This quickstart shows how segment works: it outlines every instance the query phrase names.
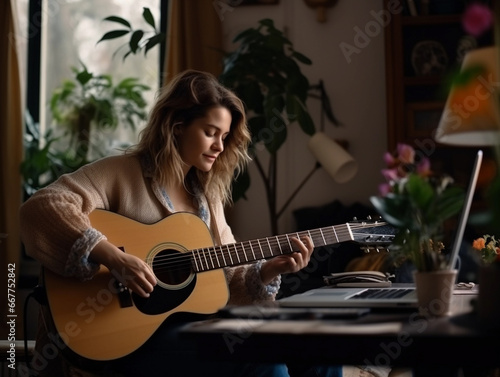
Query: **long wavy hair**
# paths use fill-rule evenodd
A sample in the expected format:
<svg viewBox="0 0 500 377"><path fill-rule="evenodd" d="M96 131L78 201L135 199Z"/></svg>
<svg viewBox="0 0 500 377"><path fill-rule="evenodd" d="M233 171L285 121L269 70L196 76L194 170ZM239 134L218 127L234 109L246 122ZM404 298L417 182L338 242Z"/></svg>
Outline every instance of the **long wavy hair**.
<svg viewBox="0 0 500 377"><path fill-rule="evenodd" d="M210 171L206 172L193 168L188 174L195 174L206 196L213 198L219 198L225 204L231 201L231 187L233 180L245 167L250 160L248 153L248 148L251 138L246 121L244 106L241 100L231 91L223 86L212 74L194 70L187 70L174 77L168 84L159 90L155 104L151 110L147 125L141 132L138 144L131 148L130 153L147 158L154 163L154 176L160 184L165 185L167 181L175 180L179 183L185 184L182 167L183 162L178 150L175 130L180 127L186 127L196 119L204 117L211 108L218 107L223 107L229 110L232 118L229 133L224 142L224 150L215 161Z"/></svg>

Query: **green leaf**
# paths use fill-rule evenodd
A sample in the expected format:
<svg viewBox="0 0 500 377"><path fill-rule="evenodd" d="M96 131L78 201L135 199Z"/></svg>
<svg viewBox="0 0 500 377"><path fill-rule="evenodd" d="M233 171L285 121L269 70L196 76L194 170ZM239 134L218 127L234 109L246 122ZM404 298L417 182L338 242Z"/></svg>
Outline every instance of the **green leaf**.
<svg viewBox="0 0 500 377"><path fill-rule="evenodd" d="M263 26L265 26L271 29L274 29L274 21L272 19L266 18L268 19L263 19L259 21L259 24Z"/></svg>
<svg viewBox="0 0 500 377"><path fill-rule="evenodd" d="M287 126L285 121L282 116L278 113L274 113L270 118L268 116L266 119L266 127L263 131L264 138L263 139L266 148L271 154L275 154L286 140L287 134Z"/></svg>
<svg viewBox="0 0 500 377"><path fill-rule="evenodd" d="M252 110L261 115L264 111L263 105L264 101L264 97L262 94L261 89L257 81L252 80L237 87L236 91L240 97L247 107L247 108Z"/></svg>
<svg viewBox="0 0 500 377"><path fill-rule="evenodd" d="M246 44L252 41L252 40L259 39L261 38L261 34L256 30L251 28L243 31L239 33L234 37L232 42L235 43L240 42L244 44Z"/></svg>
<svg viewBox="0 0 500 377"><path fill-rule="evenodd" d="M249 189L251 181L250 176L247 170L243 170L233 182L232 187L232 200L234 204L241 199L248 199L245 195L246 191Z"/></svg>
<svg viewBox="0 0 500 377"><path fill-rule="evenodd" d="M141 30L138 30L134 31L131 37L129 44L131 51L135 54L138 48L140 40L141 40L144 34L145 33Z"/></svg>
<svg viewBox="0 0 500 377"><path fill-rule="evenodd" d="M278 92L273 92L270 88L266 97L264 97L264 112L267 118L271 119L275 116L281 116L282 113L285 107L285 100L282 95Z"/></svg>
<svg viewBox="0 0 500 377"><path fill-rule="evenodd" d="M304 104L306 103L308 96L308 91L310 86L308 79L304 76L300 74L292 74L294 75L289 74L288 79L286 83L286 89L287 95L293 94Z"/></svg>
<svg viewBox="0 0 500 377"><path fill-rule="evenodd" d="M336 118L333 112L328 94L324 88L322 80L320 80L320 83L312 88L313 89L319 89L320 91L320 96L319 96L321 103L322 109L325 114L327 118L333 125L337 126L341 125L340 121Z"/></svg>
<svg viewBox="0 0 500 377"><path fill-rule="evenodd" d="M398 228L406 228L411 221L411 207L407 199L403 197L390 193L384 197L374 196L370 198L372 204L380 215L384 218L385 221Z"/></svg>
<svg viewBox="0 0 500 377"><path fill-rule="evenodd" d="M145 46L145 56L149 50L158 44L162 43L164 39L164 34L157 34L152 37L148 39L148 41Z"/></svg>
<svg viewBox="0 0 500 377"><path fill-rule="evenodd" d="M93 74L84 69L83 71L79 72L76 76L77 81L83 86L87 84L93 77Z"/></svg>
<svg viewBox="0 0 500 377"><path fill-rule="evenodd" d="M129 30L114 30L104 34L104 35L97 43L97 44L101 42L102 41L118 38L129 33L131 31Z"/></svg>
<svg viewBox="0 0 500 377"><path fill-rule="evenodd" d="M129 28L131 28L131 27L130 23L126 20L120 17L114 16L111 16L104 18L104 21L107 21L119 23Z"/></svg>
<svg viewBox="0 0 500 377"><path fill-rule="evenodd" d="M130 50L125 54L124 55L122 61L126 61L125 60L132 52L132 50Z"/></svg>
<svg viewBox="0 0 500 377"><path fill-rule="evenodd" d="M414 203L416 207L421 208L428 207L434 196L434 191L430 183L424 178L417 174L410 174L406 185L406 189L410 197Z"/></svg>
<svg viewBox="0 0 500 377"><path fill-rule="evenodd" d="M297 121L304 132L308 135L312 136L316 131L314 123L305 106L296 95L287 95L287 102L286 106L288 119L291 121L289 122Z"/></svg>
<svg viewBox="0 0 500 377"><path fill-rule="evenodd" d="M143 17L147 23L153 27L156 30L154 17L153 16L149 8L145 7L143 9Z"/></svg>
<svg viewBox="0 0 500 377"><path fill-rule="evenodd" d="M310 115L307 111L303 106L299 106L298 109L298 116L297 120L300 126L304 133L311 136L316 132L315 126L313 121Z"/></svg>
<svg viewBox="0 0 500 377"><path fill-rule="evenodd" d="M464 204L464 193L462 189L458 187L450 187L444 191L438 200L436 204L435 212L438 216L437 221L441 223L455 215L459 213L462 208Z"/></svg>
<svg viewBox="0 0 500 377"><path fill-rule="evenodd" d="M266 118L262 115L258 116L255 116L248 119L247 121L250 131L252 135L252 139L254 143L257 143L266 139L265 131L266 127Z"/></svg>
<svg viewBox="0 0 500 377"><path fill-rule="evenodd" d="M280 35L275 34L271 34L265 39L264 43L264 47L270 49L268 50L272 50L269 52L278 52L283 51L284 46L287 40Z"/></svg>
<svg viewBox="0 0 500 377"><path fill-rule="evenodd" d="M307 65L311 65L312 63L312 62L309 58L302 54L296 51L294 51L291 56L295 58L301 62L302 63Z"/></svg>
<svg viewBox="0 0 500 377"><path fill-rule="evenodd" d="M126 88L133 87L137 82L137 78L130 77L122 80L118 83L117 88Z"/></svg>

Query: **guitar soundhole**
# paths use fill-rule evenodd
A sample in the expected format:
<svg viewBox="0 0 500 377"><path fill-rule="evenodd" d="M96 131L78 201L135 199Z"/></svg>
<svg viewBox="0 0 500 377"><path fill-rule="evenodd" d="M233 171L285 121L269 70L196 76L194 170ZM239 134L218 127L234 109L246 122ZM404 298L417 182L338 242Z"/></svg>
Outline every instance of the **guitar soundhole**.
<svg viewBox="0 0 500 377"><path fill-rule="evenodd" d="M188 254L183 254L176 250L166 249L157 253L154 258L152 263L152 267L157 279L159 282L169 286L173 286L180 285L188 280L192 274L191 262Z"/></svg>

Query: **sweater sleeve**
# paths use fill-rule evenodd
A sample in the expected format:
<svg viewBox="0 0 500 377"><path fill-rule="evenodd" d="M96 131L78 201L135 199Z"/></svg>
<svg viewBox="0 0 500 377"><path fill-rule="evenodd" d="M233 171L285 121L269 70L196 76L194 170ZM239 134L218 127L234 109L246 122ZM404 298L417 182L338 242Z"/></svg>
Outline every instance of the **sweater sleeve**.
<svg viewBox="0 0 500 377"><path fill-rule="evenodd" d="M226 278L228 282L230 294L229 304L234 305L248 305L266 301L274 300L279 289L281 281L281 276L276 277L269 285L263 285L260 274L260 269L264 261L260 260L254 263L233 267L229 267L225 269ZM230 227L225 219L222 204L217 204L214 209L215 220L220 234L220 239L223 244L234 243L235 240Z"/></svg>
<svg viewBox="0 0 500 377"><path fill-rule="evenodd" d="M262 260L255 263L226 269L226 276L229 282L230 295L229 304L232 305L248 305L261 303L267 301L273 301L275 298L280 286L281 280L280 276L276 277L270 284L266 285L263 284L260 276L260 268L263 262Z"/></svg>
<svg viewBox="0 0 500 377"><path fill-rule="evenodd" d="M88 257L93 247L105 237L98 231L92 228L87 215L98 206L103 207L103 202L82 170L71 175L64 175L53 184L37 192L21 206L20 214L21 224L21 238L28 254L39 261L44 266L55 272L64 276L75 276L81 279L87 279L97 272L99 266L89 262Z"/></svg>

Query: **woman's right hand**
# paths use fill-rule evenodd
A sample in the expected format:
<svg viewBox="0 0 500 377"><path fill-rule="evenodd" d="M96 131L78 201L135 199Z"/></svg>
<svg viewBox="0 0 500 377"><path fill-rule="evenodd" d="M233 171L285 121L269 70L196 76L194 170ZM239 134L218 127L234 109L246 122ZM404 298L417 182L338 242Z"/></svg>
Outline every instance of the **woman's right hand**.
<svg viewBox="0 0 500 377"><path fill-rule="evenodd" d="M107 267L114 276L126 287L135 293L142 297L147 298L150 294L157 283L156 278L150 267L146 262L135 256L122 251L106 240L101 240L94 248L89 255L89 259L95 263L102 264Z"/></svg>

